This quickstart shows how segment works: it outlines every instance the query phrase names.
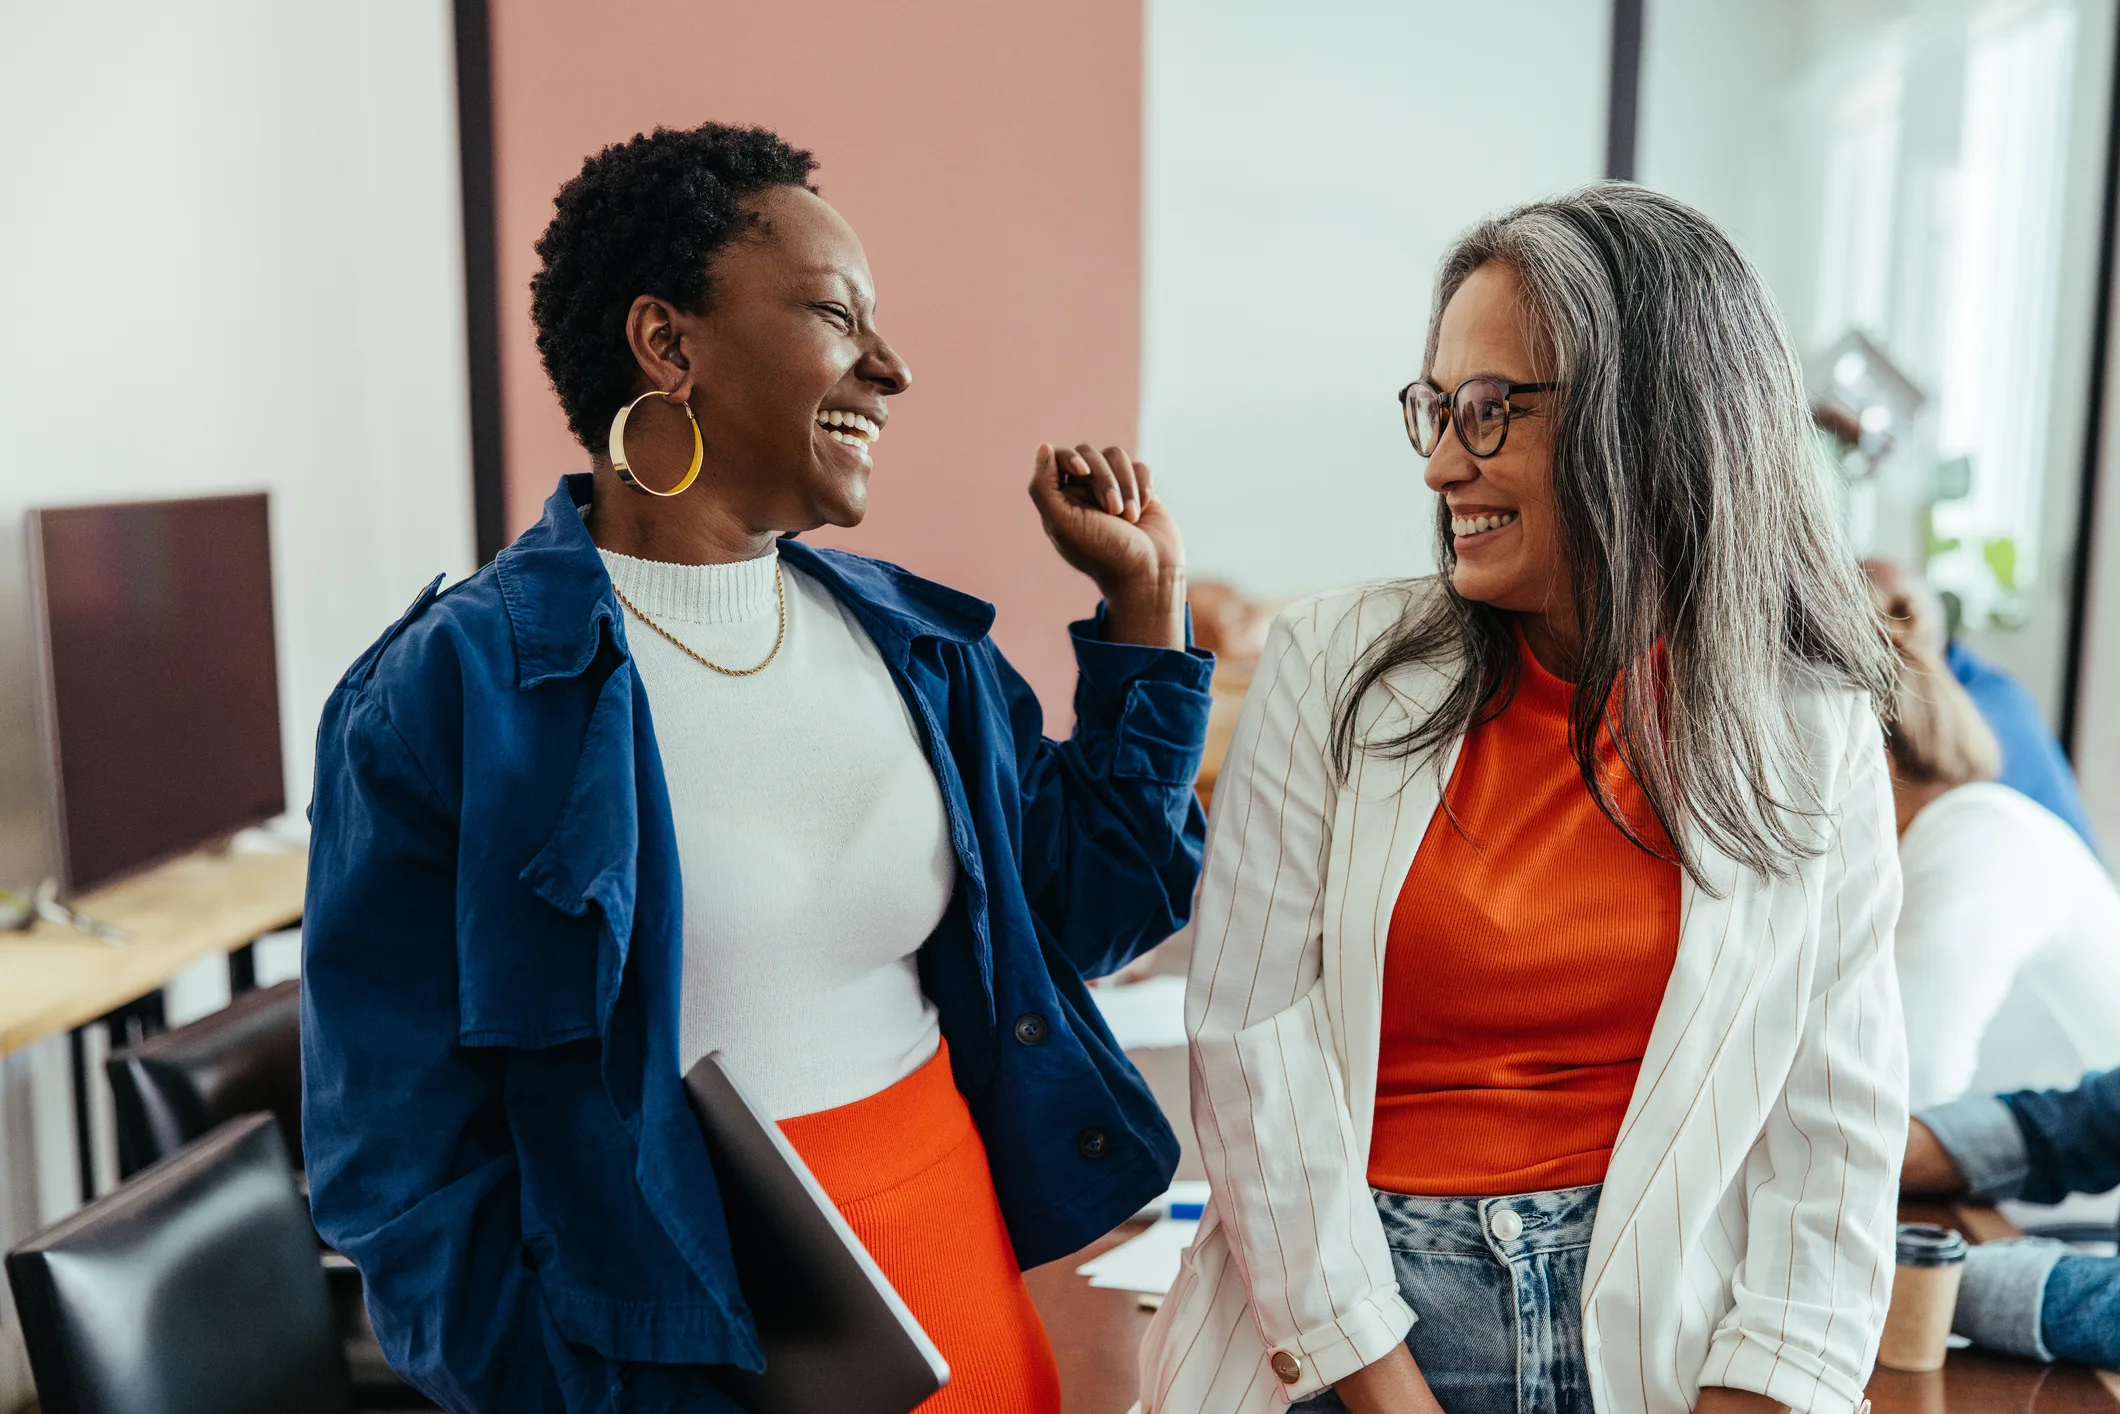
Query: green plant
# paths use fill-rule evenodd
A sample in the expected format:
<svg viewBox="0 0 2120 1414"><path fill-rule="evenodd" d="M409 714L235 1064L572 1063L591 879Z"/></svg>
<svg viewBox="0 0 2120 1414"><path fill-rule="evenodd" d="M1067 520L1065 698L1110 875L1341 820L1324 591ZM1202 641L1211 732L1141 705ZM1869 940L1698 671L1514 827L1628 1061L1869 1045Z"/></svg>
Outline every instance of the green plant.
<svg viewBox="0 0 2120 1414"><path fill-rule="evenodd" d="M2017 593L2017 549L2013 537L1997 537L1984 542L1982 549L1983 559L2003 591L2008 594Z"/></svg>

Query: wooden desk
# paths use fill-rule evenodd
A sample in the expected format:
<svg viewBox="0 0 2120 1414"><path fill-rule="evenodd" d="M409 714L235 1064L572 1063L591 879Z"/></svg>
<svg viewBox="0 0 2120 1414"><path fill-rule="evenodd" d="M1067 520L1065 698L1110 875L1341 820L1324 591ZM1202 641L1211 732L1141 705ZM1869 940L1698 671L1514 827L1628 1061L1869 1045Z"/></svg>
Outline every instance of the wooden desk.
<svg viewBox="0 0 2120 1414"><path fill-rule="evenodd" d="M1877 1369L1868 1387L1874 1414L1988 1414L2113 1414L2120 1409L2120 1375L2072 1365L2045 1366L2021 1359L1970 1349L1951 1351L1942 1370L1927 1375ZM1954 1228L1975 1244L2023 1235L1994 1208L1978 1203L1908 1200L1900 1205L1899 1217L1902 1222L1926 1222Z"/></svg>
<svg viewBox="0 0 2120 1414"><path fill-rule="evenodd" d="M1943 1370L1921 1375L1881 1369L1873 1374L1867 1392L1872 1402L1872 1414L2113 1414L2120 1406L2120 1376L2071 1365L2042 1366L2032 1362L1975 1350L1952 1351Z"/></svg>
<svg viewBox="0 0 2120 1414"><path fill-rule="evenodd" d="M78 1028L162 987L179 971L202 958L231 952L300 920L307 860L302 853L195 853L77 899L76 908L90 919L124 929L130 943L108 943L44 921L22 933L0 933L0 1057L52 1034Z"/></svg>
<svg viewBox="0 0 2120 1414"><path fill-rule="evenodd" d="M176 973L205 957L232 954L261 937L301 920L307 856L296 851L262 853L205 852L188 855L81 897L74 905L87 918L123 929L130 941L112 944L62 926L40 922L27 931L0 933L0 1057L62 1031L71 1035L77 1153L83 1202L96 1196L84 1028L159 991Z"/></svg>
<svg viewBox="0 0 2120 1414"><path fill-rule="evenodd" d="M1143 1230L1132 1223L1072 1257L1028 1272L1027 1285L1052 1337L1063 1385L1063 1414L1125 1414L1136 1398L1136 1354L1151 1317L1132 1292L1098 1289L1073 1273L1076 1265ZM2120 1376L2069 1365L2050 1366L1974 1350L1952 1351L1943 1370L1925 1375L1878 1369L1868 1387L1874 1414L2120 1414ZM1910 1203L1902 1206L1902 1220L1936 1222L1957 1228L1977 1242L2017 1234L1994 1210L1976 1205Z"/></svg>

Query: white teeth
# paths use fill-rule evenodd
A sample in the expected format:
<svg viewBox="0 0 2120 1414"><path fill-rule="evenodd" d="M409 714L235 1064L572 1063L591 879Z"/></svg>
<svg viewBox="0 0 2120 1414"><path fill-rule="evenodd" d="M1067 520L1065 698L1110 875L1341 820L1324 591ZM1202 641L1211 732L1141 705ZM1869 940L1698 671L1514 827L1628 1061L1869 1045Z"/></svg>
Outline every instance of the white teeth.
<svg viewBox="0 0 2120 1414"><path fill-rule="evenodd" d="M876 440L880 436L881 426L864 415L846 410L824 410L817 415L817 422L839 441L848 439L830 430L843 428L857 440L849 444L865 445Z"/></svg>
<svg viewBox="0 0 2120 1414"><path fill-rule="evenodd" d="M1505 512L1496 514L1451 518L1452 533L1457 536L1469 536L1500 528L1516 521L1519 517L1517 512Z"/></svg>

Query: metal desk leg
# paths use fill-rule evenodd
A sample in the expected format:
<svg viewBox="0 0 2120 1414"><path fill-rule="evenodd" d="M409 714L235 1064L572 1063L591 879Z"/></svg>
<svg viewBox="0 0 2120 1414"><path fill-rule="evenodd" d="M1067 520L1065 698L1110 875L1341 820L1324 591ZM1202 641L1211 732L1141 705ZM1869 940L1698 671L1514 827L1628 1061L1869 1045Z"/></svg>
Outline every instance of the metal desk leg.
<svg viewBox="0 0 2120 1414"><path fill-rule="evenodd" d="M70 1054L74 1093L74 1118L82 1203L92 1202L97 1195L93 1111L90 1095L91 1074L84 1041L89 1026L103 1027L106 1057L166 1029L163 994L157 989L94 1021L72 1029L69 1034Z"/></svg>
<svg viewBox="0 0 2120 1414"><path fill-rule="evenodd" d="M86 1205L95 1199L94 1147L92 1140L92 1123L88 1085L88 1068L85 1050L85 1025L71 1029L69 1033L74 1102L74 1121L81 1202Z"/></svg>

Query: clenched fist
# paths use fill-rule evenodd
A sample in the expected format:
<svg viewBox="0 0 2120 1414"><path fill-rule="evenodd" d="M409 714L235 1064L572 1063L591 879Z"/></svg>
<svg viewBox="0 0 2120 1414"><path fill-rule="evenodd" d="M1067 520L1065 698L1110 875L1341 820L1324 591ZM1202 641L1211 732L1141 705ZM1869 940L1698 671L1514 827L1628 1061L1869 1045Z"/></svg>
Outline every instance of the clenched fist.
<svg viewBox="0 0 2120 1414"><path fill-rule="evenodd" d="M1068 450L1040 444L1029 490L1046 532L1065 561L1095 581L1106 602L1105 638L1109 641L1177 648L1184 647L1185 561L1182 540L1174 518L1154 493L1150 469L1114 445L1099 452L1087 443Z"/></svg>

